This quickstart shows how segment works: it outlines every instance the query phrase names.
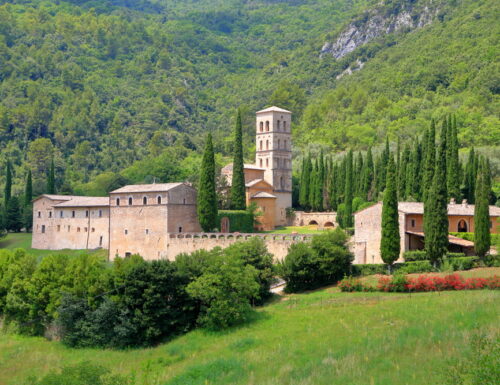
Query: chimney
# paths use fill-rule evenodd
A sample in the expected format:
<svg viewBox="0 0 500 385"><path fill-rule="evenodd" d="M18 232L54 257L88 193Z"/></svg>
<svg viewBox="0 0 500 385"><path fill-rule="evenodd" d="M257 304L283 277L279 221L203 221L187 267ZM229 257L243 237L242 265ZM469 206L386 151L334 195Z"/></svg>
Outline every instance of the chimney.
<svg viewBox="0 0 500 385"><path fill-rule="evenodd" d="M463 207L467 207L468 206L467 201L467 199L463 199L462 201L462 205Z"/></svg>
<svg viewBox="0 0 500 385"><path fill-rule="evenodd" d="M450 205L454 205L456 203L455 198L452 197L450 200Z"/></svg>

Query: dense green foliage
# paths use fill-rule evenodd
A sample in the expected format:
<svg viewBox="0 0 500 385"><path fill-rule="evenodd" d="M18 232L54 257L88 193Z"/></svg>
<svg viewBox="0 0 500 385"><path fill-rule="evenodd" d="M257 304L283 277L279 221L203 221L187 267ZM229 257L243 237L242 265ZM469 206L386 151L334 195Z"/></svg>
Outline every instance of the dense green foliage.
<svg viewBox="0 0 500 385"><path fill-rule="evenodd" d="M347 237L344 231L337 229L313 237L311 244L299 243L291 245L288 254L280 265L280 274L286 282L286 292L297 292L314 289L328 284L332 284L336 282L349 271L353 257L347 246Z"/></svg>
<svg viewBox="0 0 500 385"><path fill-rule="evenodd" d="M244 210L218 210L217 225L220 231L220 226L222 218L227 217L229 220L229 227L228 231L233 232L250 233L254 231L254 217L251 212Z"/></svg>
<svg viewBox="0 0 500 385"><path fill-rule="evenodd" d="M386 180L386 188L384 194L381 223L381 235L380 254L383 262L390 266L399 258L400 250L399 214L398 209L397 189L396 182L395 165L393 157L391 155L389 158Z"/></svg>
<svg viewBox="0 0 500 385"><path fill-rule="evenodd" d="M477 255L482 258L488 253L491 245L490 230L490 224L491 220L489 212L489 197L491 188L489 170L485 160L481 158L476 183L474 221L474 248Z"/></svg>
<svg viewBox="0 0 500 385"><path fill-rule="evenodd" d="M246 320L253 311L251 305L263 303L270 295L269 291L273 275L272 258L261 239L255 238L249 241L236 243L223 250L219 248L179 256L174 263L166 260L147 262L138 256L115 260L112 264L106 263L105 259L96 255L82 254L71 257L60 254L49 255L40 260L20 249L14 251L0 250L0 314L12 330L31 335L50 335L60 338L67 346L124 348L132 346L149 346L183 333L199 325L215 329L225 328Z"/></svg>
<svg viewBox="0 0 500 385"><path fill-rule="evenodd" d="M367 19L364 10L376 5L369 0L256 1L233 0L184 2L163 0L142 2L97 0L91 1L1 1L0 12L0 138L1 161L12 161L14 195L21 194L28 170L32 170L34 196L46 191L49 172L54 159L55 188L58 192L105 195L107 183L97 178L123 178L130 182L198 180L204 132L213 131L215 151L227 157L232 153L232 139L227 135L236 108L240 105L245 158L250 158L254 133L253 112L270 102L294 111L294 144L302 148L319 143L329 149L365 149L382 141L385 136L399 136L405 141L421 134L431 117L441 119L451 113L456 113L457 134L462 146L498 146L498 42L494 38L499 32L494 17L497 4L492 0L479 3L471 0L441 1L432 5L439 9L429 25L415 31L388 34L356 49L341 59L318 55L325 40L333 41L350 20L361 26ZM382 4L384 15L396 14L404 2L397 0ZM362 69L336 79L348 67L354 67L358 59L364 64ZM429 0L417 0L415 12L423 9Z"/></svg>
<svg viewBox="0 0 500 385"><path fill-rule="evenodd" d="M201 168L199 187L197 198L197 210L199 223L203 231L211 231L217 227L217 197L216 190L215 167L214 152L212 140L212 135L208 133Z"/></svg>
<svg viewBox="0 0 500 385"><path fill-rule="evenodd" d="M234 135L233 152L233 170L230 197L231 207L235 210L244 210L246 207L245 180L244 169L243 148L242 139L242 130L241 111L238 109Z"/></svg>

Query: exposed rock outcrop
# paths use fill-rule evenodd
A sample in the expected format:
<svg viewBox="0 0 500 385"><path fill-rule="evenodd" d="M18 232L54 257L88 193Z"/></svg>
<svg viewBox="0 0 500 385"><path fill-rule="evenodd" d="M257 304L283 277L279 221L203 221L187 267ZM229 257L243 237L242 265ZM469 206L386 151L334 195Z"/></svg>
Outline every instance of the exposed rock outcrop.
<svg viewBox="0 0 500 385"><path fill-rule="evenodd" d="M437 5L432 2L427 1L428 5L422 6L418 3L424 3L424 1L409 2L403 0L395 6L394 1L388 2L384 1L376 7L366 12L359 18L348 25L340 34L334 42L325 42L321 50L321 55L331 55L337 59L340 59L357 48L385 34L404 31L410 31L425 26L433 21L438 11ZM386 4L390 2L390 6Z"/></svg>

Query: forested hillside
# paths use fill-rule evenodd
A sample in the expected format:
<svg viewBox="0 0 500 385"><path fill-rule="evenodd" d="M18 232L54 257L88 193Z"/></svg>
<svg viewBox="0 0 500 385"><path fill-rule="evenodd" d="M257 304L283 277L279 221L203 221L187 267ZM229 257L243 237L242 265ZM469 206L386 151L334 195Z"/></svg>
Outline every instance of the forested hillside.
<svg viewBox="0 0 500 385"><path fill-rule="evenodd" d="M394 141L398 135L403 142L421 134L432 117L439 119L452 112L457 117L458 135L463 146L499 146L500 134L498 115L500 74L498 42L498 3L493 0L406 1L338 0L197 0L148 0L36 1L0 1L0 185L5 178L4 163L12 162L14 194L21 193L28 170L33 170L34 194L44 192L51 162L54 158L57 191L101 195L114 186L128 182L197 180L202 145L206 131L212 131L219 164L231 151L231 131L237 106L242 108L245 143L252 143L254 111L270 103L293 110L297 150L320 144L327 150L364 149L383 141L387 132ZM430 3L432 12L420 28L400 28L376 35L340 58L321 51L326 42L334 41L353 25L361 30L374 16L398 20L403 11L416 19ZM247 146L247 158L251 159L253 147Z"/></svg>

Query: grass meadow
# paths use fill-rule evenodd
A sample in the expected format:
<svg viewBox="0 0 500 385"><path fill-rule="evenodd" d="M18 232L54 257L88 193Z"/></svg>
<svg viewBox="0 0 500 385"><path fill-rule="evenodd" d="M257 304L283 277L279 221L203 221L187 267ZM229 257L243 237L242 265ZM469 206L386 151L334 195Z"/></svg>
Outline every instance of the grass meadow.
<svg viewBox="0 0 500 385"><path fill-rule="evenodd" d="M51 342L42 338L26 337L4 334L0 334L0 384L21 384L29 375L42 375L50 370L84 361L90 361L110 368L113 372L132 375L136 385L222 385L226 384L267 385L288 384L293 385L374 384L442 384L446 376L446 368L469 353L471 339L476 338L478 332L499 336L500 291L456 291L412 294L390 293L341 293L334 287L308 293L283 297L260 309L251 323L219 333L196 330L154 348L120 351L66 348L60 342Z"/></svg>

